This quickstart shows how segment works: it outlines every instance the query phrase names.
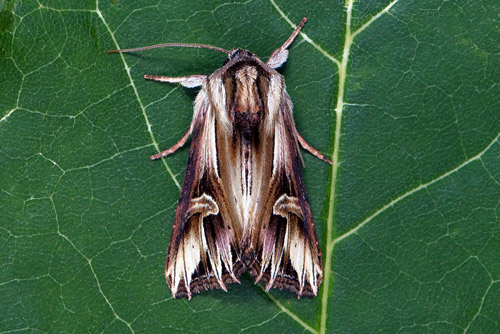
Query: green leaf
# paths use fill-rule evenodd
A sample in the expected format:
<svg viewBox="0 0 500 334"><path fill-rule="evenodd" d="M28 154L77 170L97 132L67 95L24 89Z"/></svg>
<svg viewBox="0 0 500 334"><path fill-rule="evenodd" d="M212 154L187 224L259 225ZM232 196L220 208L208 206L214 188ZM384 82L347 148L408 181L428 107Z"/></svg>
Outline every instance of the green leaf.
<svg viewBox="0 0 500 334"><path fill-rule="evenodd" d="M491 333L500 331L500 112L500 6L497 1L429 1L287 2L282 0L234 2L212 1L45 1L0 1L0 332L142 332L146 333L227 332L336 332L363 333L386 332ZM106 50L142 46L165 42L206 43L228 49L241 46L265 59L286 40L302 17L309 17L303 33L291 47L289 60L282 69L294 106L296 126L309 143L335 160L333 168L304 152L305 179L324 259L324 282L317 298L299 300L283 290L266 293L245 274L240 285L229 286L229 292L207 291L189 301L172 299L163 277L163 265L188 152L187 146L164 161L149 162L149 156L174 144L189 127L195 90L143 80L143 74L171 75L210 74L222 64L225 55L208 50L163 49L131 54L107 54Z"/></svg>

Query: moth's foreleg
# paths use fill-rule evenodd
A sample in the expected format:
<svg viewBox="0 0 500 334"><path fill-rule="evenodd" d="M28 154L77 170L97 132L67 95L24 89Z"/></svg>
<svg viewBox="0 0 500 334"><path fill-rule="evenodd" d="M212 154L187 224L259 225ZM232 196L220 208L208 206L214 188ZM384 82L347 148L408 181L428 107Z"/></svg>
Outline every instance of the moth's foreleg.
<svg viewBox="0 0 500 334"><path fill-rule="evenodd" d="M145 80L146 79L163 82L176 83L180 83L182 86L190 88L201 86L206 79L207 81L207 76L203 75L192 75L184 77L171 77L151 75L144 75ZM174 145L168 149L161 152L157 154L151 156L151 159L154 160L170 155L176 151L185 144L191 133L194 123L194 118L189 128L180 140Z"/></svg>
<svg viewBox="0 0 500 334"><path fill-rule="evenodd" d="M319 159L324 161L330 164L331 165L333 165L333 162L327 158L317 150L307 143L303 137L297 132L297 137L299 142L303 148Z"/></svg>
<svg viewBox="0 0 500 334"><path fill-rule="evenodd" d="M188 88L192 88L201 86L206 79L207 81L207 76L203 75L193 75L182 77L171 77L152 75L144 75L145 79L163 82L175 83L179 83L183 86Z"/></svg>

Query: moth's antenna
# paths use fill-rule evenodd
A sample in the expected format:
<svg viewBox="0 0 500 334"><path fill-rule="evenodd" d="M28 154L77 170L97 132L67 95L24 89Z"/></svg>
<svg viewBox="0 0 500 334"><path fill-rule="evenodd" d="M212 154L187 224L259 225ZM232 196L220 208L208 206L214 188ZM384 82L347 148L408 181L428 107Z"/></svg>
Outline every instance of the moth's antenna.
<svg viewBox="0 0 500 334"><path fill-rule="evenodd" d="M202 48L209 49L217 51L224 53L228 55L230 54L230 51L217 47L209 45L201 44L179 43L161 43L163 44L159 44L143 47L129 49L109 50L108 53L132 52L148 50L157 48L168 47L181 47Z"/></svg>
<svg viewBox="0 0 500 334"><path fill-rule="evenodd" d="M308 18L304 17L291 35L284 44L273 52L267 62L267 65L272 68L275 69L279 67L286 62L289 52L287 49L293 41L297 36L304 25Z"/></svg>
<svg viewBox="0 0 500 334"><path fill-rule="evenodd" d="M296 28L295 30L285 43L283 45L281 48L282 49L287 49L299 33L302 28L307 21L307 19L308 18L304 17Z"/></svg>

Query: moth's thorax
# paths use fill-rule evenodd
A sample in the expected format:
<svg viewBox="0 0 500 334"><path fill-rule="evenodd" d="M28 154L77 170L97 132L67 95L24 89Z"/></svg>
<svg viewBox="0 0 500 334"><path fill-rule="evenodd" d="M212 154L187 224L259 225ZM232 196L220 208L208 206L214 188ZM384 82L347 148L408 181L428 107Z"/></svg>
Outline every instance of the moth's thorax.
<svg viewBox="0 0 500 334"><path fill-rule="evenodd" d="M239 48L232 51L229 55L223 67L223 72L219 74L223 77L223 82L226 100L226 106L227 118L232 124L233 130L248 134L258 130L264 118L266 97L262 95L267 93L267 88L269 84L270 69L254 54L249 51Z"/></svg>
<svg viewBox="0 0 500 334"><path fill-rule="evenodd" d="M234 74L233 79L233 85L234 95L231 107L231 114L233 115L235 126L244 132L252 131L260 126L263 114L263 102L257 84L258 72L255 66L247 65L237 70Z"/></svg>

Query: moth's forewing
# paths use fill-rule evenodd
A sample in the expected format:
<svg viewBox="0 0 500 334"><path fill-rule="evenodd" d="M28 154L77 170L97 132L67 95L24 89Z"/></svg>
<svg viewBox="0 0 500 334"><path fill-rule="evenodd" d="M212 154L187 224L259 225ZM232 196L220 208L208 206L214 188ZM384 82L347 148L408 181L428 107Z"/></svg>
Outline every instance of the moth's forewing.
<svg viewBox="0 0 500 334"><path fill-rule="evenodd" d="M274 130L268 139L273 142L274 147L273 154L266 158L273 161L273 165L271 177L267 191L263 191L266 196L257 201L262 204L254 222L249 226L250 230L249 240L242 240L244 252L253 253L254 262L247 265L256 281L263 281L267 291L271 288L288 289L300 296L312 296L316 295L322 280L322 269L321 254L315 231L310 208L307 198L301 170L301 160L296 137L297 132L292 117L292 105L283 83L282 102L277 105ZM247 259L249 255L242 257Z"/></svg>
<svg viewBox="0 0 500 334"><path fill-rule="evenodd" d="M231 216L231 211L226 204L226 196L223 187L223 180L219 177L217 167L217 153L215 147L215 118L213 109L204 87L198 94L195 105L197 109L194 116L191 147L180 197L177 209L166 261L165 270L166 279L174 297L185 297L190 298L194 294L207 289L220 288L226 290L225 284L235 282L244 267L239 259L240 249L241 229L239 225L234 225Z"/></svg>

